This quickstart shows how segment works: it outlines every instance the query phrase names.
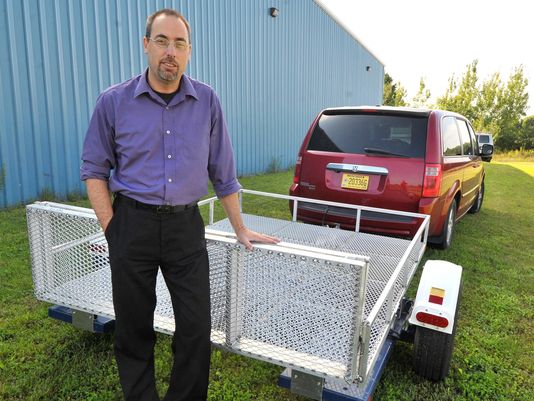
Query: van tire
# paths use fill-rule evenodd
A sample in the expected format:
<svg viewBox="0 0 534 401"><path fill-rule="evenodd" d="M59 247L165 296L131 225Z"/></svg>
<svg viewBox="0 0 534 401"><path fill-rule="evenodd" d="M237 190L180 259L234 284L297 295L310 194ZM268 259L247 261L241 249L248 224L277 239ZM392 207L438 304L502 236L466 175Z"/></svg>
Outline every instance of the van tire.
<svg viewBox="0 0 534 401"><path fill-rule="evenodd" d="M474 203L471 207L468 212L472 214L478 213L481 209L484 197L485 188L484 184L483 180L481 186L477 195L477 197Z"/></svg>
<svg viewBox="0 0 534 401"><path fill-rule="evenodd" d="M419 326L416 326L413 351L413 367L415 372L420 376L433 381L441 381L449 374L450 367L454 346L460 303L461 303L462 285L460 285L460 289L458 295L453 330L451 334L438 331Z"/></svg>
<svg viewBox="0 0 534 401"><path fill-rule="evenodd" d="M448 210L447 215L445 220L441 235L432 241L432 245L438 248L443 250L448 249L451 245L454 234L455 222L456 218L457 204L454 198Z"/></svg>

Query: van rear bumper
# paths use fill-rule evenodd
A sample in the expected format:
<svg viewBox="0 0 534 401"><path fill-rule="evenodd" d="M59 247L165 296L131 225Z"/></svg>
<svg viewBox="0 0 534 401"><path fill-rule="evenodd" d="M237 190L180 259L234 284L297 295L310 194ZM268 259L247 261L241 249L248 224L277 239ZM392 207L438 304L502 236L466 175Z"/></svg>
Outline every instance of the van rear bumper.
<svg viewBox="0 0 534 401"><path fill-rule="evenodd" d="M360 230L364 232L388 234L393 235L411 237L415 234L420 224L421 219L408 216L395 215L391 214L367 211L362 211L360 223ZM298 202L297 219L304 222L313 224L333 226L338 226L343 229L354 230L356 222L356 210L338 207L329 206L306 202Z"/></svg>

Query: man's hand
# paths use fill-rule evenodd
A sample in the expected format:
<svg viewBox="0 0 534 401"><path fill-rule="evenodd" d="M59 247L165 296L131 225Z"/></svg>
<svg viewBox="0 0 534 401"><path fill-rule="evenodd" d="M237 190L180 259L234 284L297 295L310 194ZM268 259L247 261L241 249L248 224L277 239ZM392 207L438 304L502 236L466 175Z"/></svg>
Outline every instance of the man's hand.
<svg viewBox="0 0 534 401"><path fill-rule="evenodd" d="M275 244L281 241L280 239L250 230L243 226L238 229L236 233L238 241L244 245L247 250L252 250L253 248L252 242L256 242L270 244Z"/></svg>
<svg viewBox="0 0 534 401"><path fill-rule="evenodd" d="M281 241L277 238L255 232L246 228L243 222L240 210L239 201L237 193L233 193L224 197L220 198L221 203L227 215L236 234L238 241L242 243L246 248L248 250L252 250L253 247L252 242L258 242L270 244L275 244Z"/></svg>
<svg viewBox="0 0 534 401"><path fill-rule="evenodd" d="M88 197L103 230L105 232L113 214L111 199L107 181L96 179L87 179L86 182Z"/></svg>

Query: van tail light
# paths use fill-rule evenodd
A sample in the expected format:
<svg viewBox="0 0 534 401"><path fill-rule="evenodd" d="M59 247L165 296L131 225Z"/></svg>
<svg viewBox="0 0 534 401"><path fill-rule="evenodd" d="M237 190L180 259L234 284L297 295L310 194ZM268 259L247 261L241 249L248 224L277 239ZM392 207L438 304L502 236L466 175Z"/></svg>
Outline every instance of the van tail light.
<svg viewBox="0 0 534 401"><path fill-rule="evenodd" d="M446 328L449 324L449 322L447 318L425 312L418 312L416 315L416 319L420 322L436 326L442 328Z"/></svg>
<svg viewBox="0 0 534 401"><path fill-rule="evenodd" d="M300 181L301 168L302 160L302 156L299 154L296 161L294 176L293 181L297 185Z"/></svg>
<svg viewBox="0 0 534 401"><path fill-rule="evenodd" d="M437 164L425 164L425 172L422 197L438 197L440 194L440 190L442 178L442 174L441 165Z"/></svg>

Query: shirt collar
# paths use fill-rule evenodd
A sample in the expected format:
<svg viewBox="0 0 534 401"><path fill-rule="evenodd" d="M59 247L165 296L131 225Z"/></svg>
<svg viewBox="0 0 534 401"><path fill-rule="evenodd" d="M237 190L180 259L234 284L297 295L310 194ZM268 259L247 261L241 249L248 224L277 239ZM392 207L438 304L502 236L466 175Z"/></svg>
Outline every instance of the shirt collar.
<svg viewBox="0 0 534 401"><path fill-rule="evenodd" d="M183 74L181 79L179 91L178 92L171 102L171 104L175 102L176 98L184 99L186 96L190 96L198 100L198 96L196 91L192 84L191 80L187 75ZM158 99L159 98L154 91L150 86L147 79L148 67L143 74L141 74L139 81L134 92L134 98L136 98L142 94L149 93L153 98Z"/></svg>

